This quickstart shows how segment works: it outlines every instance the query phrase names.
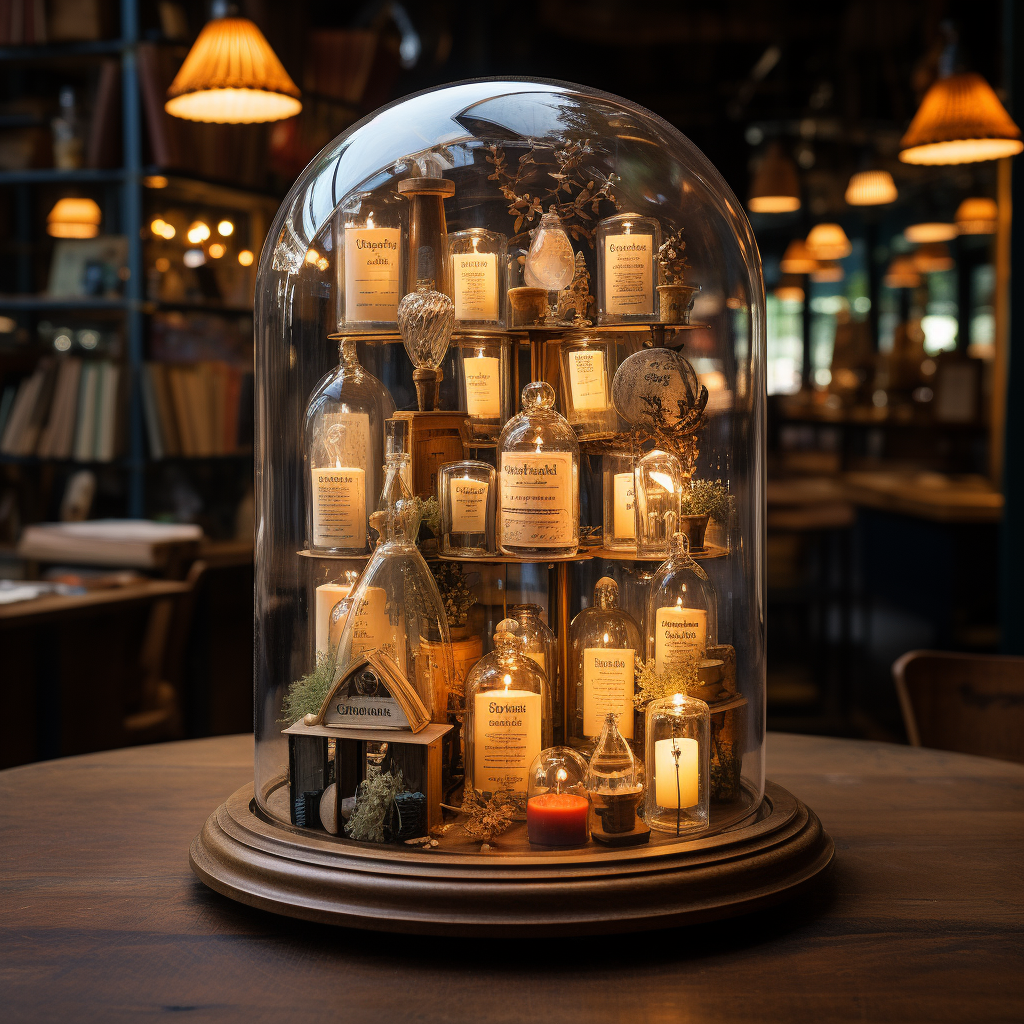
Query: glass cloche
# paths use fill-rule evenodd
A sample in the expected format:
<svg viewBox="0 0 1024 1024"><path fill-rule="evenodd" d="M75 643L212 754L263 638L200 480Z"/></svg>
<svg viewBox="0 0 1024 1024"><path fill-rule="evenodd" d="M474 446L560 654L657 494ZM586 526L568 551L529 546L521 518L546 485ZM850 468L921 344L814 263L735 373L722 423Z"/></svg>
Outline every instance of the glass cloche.
<svg viewBox="0 0 1024 1024"><path fill-rule="evenodd" d="M552 707L566 714L568 622L589 603L596 578L639 579L657 563L632 560L631 540L606 561L601 540L603 456L625 450L634 461L656 448L676 457L684 479L727 491L732 514L703 552L689 552L717 599L717 629L683 671L661 672L647 649L636 651L635 721L678 690L710 707L709 830L712 834L752 815L764 793L765 637L765 309L760 261L741 203L698 149L667 122L625 99L561 82L492 79L459 83L404 98L363 119L322 150L295 183L273 223L260 263L256 297L255 793L262 817L343 845L352 841L329 829L328 790L347 777L335 700L339 673L351 688L378 686L402 695L411 727L421 706L429 718L416 742L443 744L444 784L429 792L428 816L459 800L465 780L465 677L448 678L453 641L444 616L458 614L488 651L495 626L516 603L541 605L556 637L558 668ZM502 459L517 471L516 499L535 519L515 546L499 526L506 553L478 558L479 585L472 598L437 592L435 562L445 556L431 536L429 507L418 483L415 514L427 524L417 534L404 514L384 524L367 580L373 533L366 522L382 500L386 422L400 418L413 480L439 479L441 464L473 459L496 467L496 519L503 509ZM595 387L590 354L562 381L561 339L583 331L606 356L602 394L611 396L618 433L598 439L571 421ZM482 329L497 358L473 387L509 397L481 434L458 365ZM437 294L410 304L424 330L436 328L449 347L417 378L403 339L412 322L398 307L421 288ZM503 450L496 429L537 404L571 434L555 446L542 430ZM393 657L380 645L363 651L371 667L352 667L357 620L394 636ZM395 594L379 616L366 601L373 585ZM349 375L364 375L365 401L349 397ZM380 744L364 740L363 779ZM412 607L430 608L415 629L404 618ZM462 239L479 240L468 263ZM619 730L629 718L624 684ZM558 520L553 544L543 519ZM313 470L329 469L314 491Z"/></svg>

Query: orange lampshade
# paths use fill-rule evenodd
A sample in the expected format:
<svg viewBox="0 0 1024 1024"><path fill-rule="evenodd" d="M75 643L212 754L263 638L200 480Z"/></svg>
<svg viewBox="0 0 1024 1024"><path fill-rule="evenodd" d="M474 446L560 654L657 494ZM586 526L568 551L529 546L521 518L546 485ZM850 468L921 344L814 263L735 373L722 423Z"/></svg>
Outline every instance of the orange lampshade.
<svg viewBox="0 0 1024 1024"><path fill-rule="evenodd" d="M899 160L907 163L932 165L977 162L1015 155L1024 149L1020 130L1010 117L987 82L977 73L959 73L938 80L929 89L900 144Z"/></svg>
<svg viewBox="0 0 1024 1024"><path fill-rule="evenodd" d="M845 275L842 267L838 262L832 261L823 261L811 275L811 280L816 283L835 283L843 280Z"/></svg>
<svg viewBox="0 0 1024 1024"><path fill-rule="evenodd" d="M955 215L955 220L958 233L962 235L977 234L994 234L996 230L998 217L998 210L996 202L989 198L975 197L965 199L958 208Z"/></svg>
<svg viewBox="0 0 1024 1024"><path fill-rule="evenodd" d="M47 232L50 236L60 238L92 238L98 236L101 217L101 212L97 203L89 198L61 198L47 216Z"/></svg>
<svg viewBox="0 0 1024 1024"><path fill-rule="evenodd" d="M806 240L806 244L812 255L819 260L835 260L844 258L852 252L852 246L842 227L835 223L822 223L813 227Z"/></svg>
<svg viewBox="0 0 1024 1024"><path fill-rule="evenodd" d="M817 269L818 263L817 259L812 255L805 242L796 238L787 247L780 263L780 268L784 274L801 274L810 273Z"/></svg>
<svg viewBox="0 0 1024 1024"><path fill-rule="evenodd" d="M931 273L953 269L955 264L948 246L943 242L935 242L921 245L913 255L912 259L917 269L922 273Z"/></svg>
<svg viewBox="0 0 1024 1024"><path fill-rule="evenodd" d="M919 222L908 226L904 231L904 237L909 243L919 244L948 241L956 237L957 229L955 224L946 222Z"/></svg>
<svg viewBox="0 0 1024 1024"><path fill-rule="evenodd" d="M213 19L204 26L167 92L166 111L174 116L195 121L225 123L251 123L273 121L293 116L301 110L300 93L258 27L247 18L227 17Z"/></svg>
<svg viewBox="0 0 1024 1024"><path fill-rule="evenodd" d="M793 275L784 275L774 290L775 295L780 301L789 302L803 302L805 297L805 292L797 277Z"/></svg>
<svg viewBox="0 0 1024 1024"><path fill-rule="evenodd" d="M891 174L887 171L876 170L859 172L852 176L845 193L845 200L849 205L860 206L884 205L894 202L898 196L897 189Z"/></svg>
<svg viewBox="0 0 1024 1024"><path fill-rule="evenodd" d="M912 256L902 255L893 258L883 278L883 284L890 289L915 288L921 284L921 275Z"/></svg>
<svg viewBox="0 0 1024 1024"><path fill-rule="evenodd" d="M783 213L796 211L801 207L799 180L795 164L784 152L780 143L772 142L767 149L754 177L747 206L753 213Z"/></svg>

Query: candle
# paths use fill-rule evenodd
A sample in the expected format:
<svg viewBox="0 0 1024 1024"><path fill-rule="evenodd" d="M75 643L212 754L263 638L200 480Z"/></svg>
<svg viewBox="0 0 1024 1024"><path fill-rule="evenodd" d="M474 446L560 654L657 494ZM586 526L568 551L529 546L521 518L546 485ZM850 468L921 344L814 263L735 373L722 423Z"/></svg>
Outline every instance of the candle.
<svg viewBox="0 0 1024 1024"><path fill-rule="evenodd" d="M696 739L684 737L672 737L655 742L655 759L656 803L661 807L671 809L684 809L698 805L698 743Z"/></svg>
<svg viewBox="0 0 1024 1024"><path fill-rule="evenodd" d="M616 473L613 478L613 534L616 539L635 539L634 487L635 483L633 472Z"/></svg>
<svg viewBox="0 0 1024 1024"><path fill-rule="evenodd" d="M473 731L474 751L474 787L481 792L493 792L505 787L522 794L527 793L527 778L531 764L540 752L542 715L541 693L510 688L485 691L475 695Z"/></svg>
<svg viewBox="0 0 1024 1024"><path fill-rule="evenodd" d="M490 489L488 481L472 480L468 475L451 479L450 491L452 518L451 533L482 533L486 531L487 508Z"/></svg>
<svg viewBox="0 0 1024 1024"><path fill-rule="evenodd" d="M655 625L655 670L660 673L673 668L684 654L695 652L702 656L706 646L707 624L707 610L684 607L677 603L675 607L662 607L657 609Z"/></svg>
<svg viewBox="0 0 1024 1024"><path fill-rule="evenodd" d="M329 653L330 639L330 616L336 604L351 592L351 585L329 583L318 586L315 593L315 639L317 656L322 654ZM341 636L339 630L334 642Z"/></svg>
<svg viewBox="0 0 1024 1024"><path fill-rule="evenodd" d="M529 842L546 846L573 846L585 844L588 838L587 830L589 803L586 797L574 794L550 791L530 798L527 803L527 825Z"/></svg>

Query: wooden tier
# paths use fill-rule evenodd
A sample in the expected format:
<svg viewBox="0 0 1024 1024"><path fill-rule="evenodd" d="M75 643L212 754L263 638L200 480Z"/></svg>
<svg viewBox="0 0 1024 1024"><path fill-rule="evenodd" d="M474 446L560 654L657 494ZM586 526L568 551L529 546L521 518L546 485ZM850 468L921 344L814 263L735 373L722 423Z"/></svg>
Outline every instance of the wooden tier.
<svg viewBox="0 0 1024 1024"><path fill-rule="evenodd" d="M301 557L311 559L317 559L358 563L364 565L369 561L370 555L368 554L357 555L345 554L337 554L325 551L314 551L310 549L302 549L295 553Z"/></svg>
<svg viewBox="0 0 1024 1024"><path fill-rule="evenodd" d="M667 560L668 556L638 557L635 551L623 550L613 550L602 548L591 548L586 550L590 558L597 560L602 560L628 562L639 562L659 564ZM728 554L728 549L719 545L706 544L703 550L690 550L690 557L696 560L703 560L723 557Z"/></svg>
<svg viewBox="0 0 1024 1024"><path fill-rule="evenodd" d="M480 556L461 556L437 553L436 557L443 560L466 563L491 564L549 564L580 562L586 561L593 557L591 550L581 550L572 555L550 556L519 556L499 554L491 554Z"/></svg>

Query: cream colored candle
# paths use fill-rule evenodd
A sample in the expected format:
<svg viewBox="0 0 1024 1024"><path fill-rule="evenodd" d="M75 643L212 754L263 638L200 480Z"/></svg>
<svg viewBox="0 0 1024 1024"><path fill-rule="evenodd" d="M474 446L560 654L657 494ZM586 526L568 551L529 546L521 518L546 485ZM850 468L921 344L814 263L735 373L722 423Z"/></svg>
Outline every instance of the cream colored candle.
<svg viewBox="0 0 1024 1024"><path fill-rule="evenodd" d="M453 478L450 483L451 514L452 518L451 533L484 533L486 529L487 505L490 490L488 482L474 480L467 477Z"/></svg>
<svg viewBox="0 0 1024 1024"><path fill-rule="evenodd" d="M634 488L635 484L633 472L614 474L613 483L613 531L615 539L635 539Z"/></svg>
<svg viewBox="0 0 1024 1024"><path fill-rule="evenodd" d="M330 583L317 586L315 594L315 638L317 655L328 653L330 641L330 616L336 604L351 592L351 585Z"/></svg>
<svg viewBox="0 0 1024 1024"><path fill-rule="evenodd" d="M695 653L702 657L706 647L707 625L707 610L689 608L678 605L658 608L655 619L655 670L660 673L673 668L683 655Z"/></svg>
<svg viewBox="0 0 1024 1024"><path fill-rule="evenodd" d="M693 807L698 804L698 785L699 773L698 740L691 738L668 738L655 742L655 768L656 786L655 795L657 804L662 807L672 809ZM676 754L678 749L678 783L677 787Z"/></svg>
<svg viewBox="0 0 1024 1024"><path fill-rule="evenodd" d="M473 731L474 751L474 786L477 790L491 792L506 787L517 793L527 793L527 778L531 764L541 750L542 695L532 691L511 689L497 689L475 694Z"/></svg>

